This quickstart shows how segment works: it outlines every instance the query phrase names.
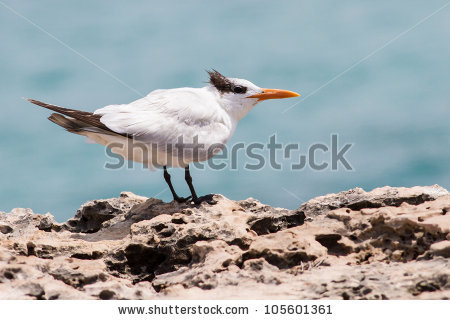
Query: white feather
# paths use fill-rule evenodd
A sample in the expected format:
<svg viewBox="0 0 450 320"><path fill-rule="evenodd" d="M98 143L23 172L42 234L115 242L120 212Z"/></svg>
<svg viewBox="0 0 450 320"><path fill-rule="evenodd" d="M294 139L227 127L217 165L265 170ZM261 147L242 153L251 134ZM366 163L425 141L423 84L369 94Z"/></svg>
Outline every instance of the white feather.
<svg viewBox="0 0 450 320"><path fill-rule="evenodd" d="M217 148L211 153L211 148L220 145L224 146L234 132L238 121L240 117L231 112L229 106L224 103L224 97L212 87L202 88L182 88L153 91L145 97L128 104L107 106L93 112L102 116L100 121L113 131L132 136L137 143L145 147L148 156L141 156L124 151L114 151L127 159L142 162L151 167L167 165L174 167L184 166L194 161L205 161L221 150ZM127 141L123 139L94 133L88 135L92 140L104 145ZM249 105L248 111L257 103L248 98L245 102ZM167 150L179 143L183 141L182 148L170 151ZM190 144L196 141L197 138L199 149L195 152Z"/></svg>

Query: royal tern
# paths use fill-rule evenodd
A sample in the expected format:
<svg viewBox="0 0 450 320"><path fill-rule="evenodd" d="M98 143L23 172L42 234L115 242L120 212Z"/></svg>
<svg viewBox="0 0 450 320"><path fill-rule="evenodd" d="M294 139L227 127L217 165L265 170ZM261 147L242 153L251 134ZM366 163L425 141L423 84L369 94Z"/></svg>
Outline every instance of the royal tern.
<svg viewBox="0 0 450 320"><path fill-rule="evenodd" d="M150 169L162 167L164 171L164 178L169 187L175 201L182 202L192 199L193 203L199 203L207 198L198 197L193 186L188 163L208 160L222 149L233 134L239 121L258 103L264 100L296 97L300 94L286 90L261 88L247 80L226 77L214 70L209 72L209 85L202 88L179 88L152 91L145 97L128 104L106 106L91 113L52 105L31 99L26 99L36 105L55 111L48 119L73 133L85 136L90 140L110 148L112 152L120 155L125 159L144 163ZM191 197L185 198L177 196L166 167L185 167L185 178L191 193Z"/></svg>

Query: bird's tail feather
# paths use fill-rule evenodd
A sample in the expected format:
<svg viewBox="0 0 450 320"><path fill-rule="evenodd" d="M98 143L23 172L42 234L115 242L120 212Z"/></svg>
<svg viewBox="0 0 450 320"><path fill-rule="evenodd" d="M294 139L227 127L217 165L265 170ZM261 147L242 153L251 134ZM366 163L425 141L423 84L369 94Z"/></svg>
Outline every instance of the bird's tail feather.
<svg viewBox="0 0 450 320"><path fill-rule="evenodd" d="M128 138L127 134L121 134L110 129L101 122L101 116L90 112L64 108L54 105L49 104L33 99L25 99L36 105L49 109L59 113L53 113L49 118L49 120L59 125L68 131L74 133L84 135L83 132L91 132L112 135L120 135Z"/></svg>
<svg viewBox="0 0 450 320"><path fill-rule="evenodd" d="M86 132L90 132L95 133L111 135L111 132L100 128L94 127L79 120L71 118L66 117L60 114L53 113L48 119L54 123L64 128L69 132L81 135L85 135Z"/></svg>
<svg viewBox="0 0 450 320"><path fill-rule="evenodd" d="M83 127L83 123L77 120L67 118L62 115L55 113L53 113L48 119L54 123L64 128L68 131L74 133L79 133L80 131Z"/></svg>

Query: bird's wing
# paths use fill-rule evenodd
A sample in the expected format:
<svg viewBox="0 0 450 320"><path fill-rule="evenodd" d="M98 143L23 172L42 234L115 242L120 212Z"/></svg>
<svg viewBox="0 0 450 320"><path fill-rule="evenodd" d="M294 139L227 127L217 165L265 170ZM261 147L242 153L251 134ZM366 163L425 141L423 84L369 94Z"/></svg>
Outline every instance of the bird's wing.
<svg viewBox="0 0 450 320"><path fill-rule="evenodd" d="M135 101L126 105L112 105L96 110L93 114L101 116L100 121L107 127L115 132L129 136L146 143L171 144L176 144L180 136L183 136L184 141L189 141L196 135L201 135L210 132L210 127L216 125L220 118L220 112L218 113L218 104L213 95L208 91L202 88L198 89L190 88L180 88L178 89L158 90L154 91L144 98Z"/></svg>

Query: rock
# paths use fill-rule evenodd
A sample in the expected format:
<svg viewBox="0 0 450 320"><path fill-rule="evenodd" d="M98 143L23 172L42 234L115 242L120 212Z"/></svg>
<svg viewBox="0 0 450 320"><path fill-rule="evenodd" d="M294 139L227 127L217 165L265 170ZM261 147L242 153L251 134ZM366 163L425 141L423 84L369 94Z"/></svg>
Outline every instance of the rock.
<svg viewBox="0 0 450 320"><path fill-rule="evenodd" d="M34 214L32 210L28 209L17 208L13 209L11 213L0 212L0 239L2 239L2 234L8 237L16 237L21 235L28 234L36 229L45 231L50 232L55 225L56 229L60 228L55 221L52 215L48 213L43 215L41 214Z"/></svg>
<svg viewBox="0 0 450 320"><path fill-rule="evenodd" d="M446 258L450 258L450 242L449 240L446 240L438 242L432 244L430 247L430 252L434 254L434 255L441 256Z"/></svg>
<svg viewBox="0 0 450 320"><path fill-rule="evenodd" d="M29 209L15 209L10 213L0 212L0 299L227 299L441 299L450 297L450 196L446 190L438 186L402 188L383 187L367 192L359 188L315 198L303 204L296 210L273 208L254 199L232 201L220 195L213 195L216 205L165 203L157 199L149 199L124 192L117 198L86 202L76 213L74 218L62 224L57 223L50 214L35 214Z"/></svg>
<svg viewBox="0 0 450 320"><path fill-rule="evenodd" d="M76 213L74 218L67 221L63 226L67 229L73 232L93 233L101 229L103 223L114 218L114 217L128 213L133 206L143 203L147 200L147 198L138 196L128 192L122 192L119 198L116 198L104 200L96 200L85 203Z"/></svg>
<svg viewBox="0 0 450 320"><path fill-rule="evenodd" d="M377 208L385 206L399 206L403 203L415 205L422 203L426 201L434 200L441 196L448 194L447 190L437 185L433 185L435 186L406 188L388 187L377 188L369 192L367 192L360 188L355 188L347 191L343 191L337 194L329 194L324 196L320 196L310 200L299 207L298 211L305 213L309 217L313 217L327 212L336 209L345 207L354 210L359 210L365 208Z"/></svg>

